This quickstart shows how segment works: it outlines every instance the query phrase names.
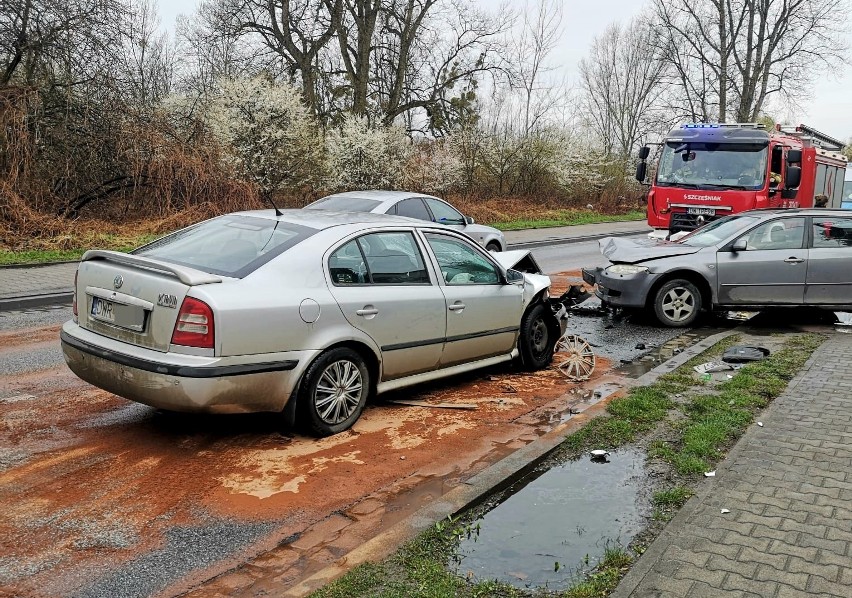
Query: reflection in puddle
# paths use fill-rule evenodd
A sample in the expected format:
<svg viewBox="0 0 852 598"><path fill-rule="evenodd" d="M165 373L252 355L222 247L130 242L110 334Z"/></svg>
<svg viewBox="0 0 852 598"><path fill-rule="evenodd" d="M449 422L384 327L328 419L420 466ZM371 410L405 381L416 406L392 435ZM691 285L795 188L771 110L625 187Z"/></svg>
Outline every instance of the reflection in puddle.
<svg viewBox="0 0 852 598"><path fill-rule="evenodd" d="M579 459L548 470L538 477L515 489L512 495L471 525L471 537L463 539L453 560L456 574L476 580L496 579L520 587L545 587L561 590L575 582L579 574L592 568L599 561L608 545L626 546L643 527L642 512L648 502L640 491L644 472L644 454L636 450L622 449L609 455L608 462L594 461L587 455Z"/></svg>

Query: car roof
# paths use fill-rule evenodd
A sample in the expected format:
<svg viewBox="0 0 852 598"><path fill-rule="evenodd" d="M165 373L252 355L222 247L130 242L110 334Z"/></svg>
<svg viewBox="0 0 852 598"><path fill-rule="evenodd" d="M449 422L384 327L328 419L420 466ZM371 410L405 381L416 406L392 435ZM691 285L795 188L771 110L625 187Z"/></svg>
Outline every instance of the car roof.
<svg viewBox="0 0 852 598"><path fill-rule="evenodd" d="M256 210L231 213L230 215L247 216L292 223L320 230L343 225L362 224L396 226L429 226L433 223L405 217L367 212L344 212L322 210L280 209L282 216L277 216L273 209L268 210Z"/></svg>
<svg viewBox="0 0 852 598"><path fill-rule="evenodd" d="M823 216L828 215L838 217L848 217L852 216L852 211L835 208L817 208L812 207L808 208L765 208L752 210L740 213L767 217L777 215Z"/></svg>
<svg viewBox="0 0 852 598"><path fill-rule="evenodd" d="M426 194L405 191L393 190L363 190L361 191L351 191L334 194L324 197L323 199L330 197L348 197L374 200L383 202L400 200L411 197L434 197Z"/></svg>

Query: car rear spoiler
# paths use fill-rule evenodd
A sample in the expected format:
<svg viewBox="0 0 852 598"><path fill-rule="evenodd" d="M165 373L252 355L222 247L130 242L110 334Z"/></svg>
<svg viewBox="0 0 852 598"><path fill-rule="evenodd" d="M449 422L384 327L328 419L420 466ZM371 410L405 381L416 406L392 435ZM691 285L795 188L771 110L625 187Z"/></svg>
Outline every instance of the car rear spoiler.
<svg viewBox="0 0 852 598"><path fill-rule="evenodd" d="M104 260L134 267L162 272L172 275L188 286L192 286L222 282L222 277L192 268L177 265L139 256L114 251L102 250L90 250L85 252L80 261Z"/></svg>

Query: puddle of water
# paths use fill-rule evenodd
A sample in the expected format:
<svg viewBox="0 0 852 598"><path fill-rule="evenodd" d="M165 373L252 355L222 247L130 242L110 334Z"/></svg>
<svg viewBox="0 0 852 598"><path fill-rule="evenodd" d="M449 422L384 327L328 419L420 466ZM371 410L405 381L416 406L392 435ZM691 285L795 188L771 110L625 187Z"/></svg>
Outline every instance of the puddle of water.
<svg viewBox="0 0 852 598"><path fill-rule="evenodd" d="M608 462L595 462L587 455L578 460L555 467L515 490L513 494L472 524L470 537L462 540L450 564L458 575L478 580L499 580L521 588L540 587L563 589L575 582L583 571L588 571L598 562L607 546L617 545L626 546L643 527L643 513L647 506L647 499L641 492L645 454L631 449L621 449L610 455Z"/></svg>
<svg viewBox="0 0 852 598"><path fill-rule="evenodd" d="M631 362L616 368L616 372L631 378L637 378L706 338L722 331L724 329L707 327L695 329L665 342L658 347Z"/></svg>

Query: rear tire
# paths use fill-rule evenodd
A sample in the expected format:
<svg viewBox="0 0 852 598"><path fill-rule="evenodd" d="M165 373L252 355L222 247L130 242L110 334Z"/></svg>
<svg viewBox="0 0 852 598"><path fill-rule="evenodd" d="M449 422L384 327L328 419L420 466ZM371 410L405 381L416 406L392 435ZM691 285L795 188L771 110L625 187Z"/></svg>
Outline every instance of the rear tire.
<svg viewBox="0 0 852 598"><path fill-rule="evenodd" d="M529 370L538 370L547 366L552 360L557 339L549 325L547 311L549 307L542 303L537 303L528 310L524 315L521 322L519 342L519 348L523 366Z"/></svg>
<svg viewBox="0 0 852 598"><path fill-rule="evenodd" d="M327 436L339 433L351 427L361 415L371 388L370 373L363 358L355 351L346 347L339 347L321 354L307 369L299 390L298 404L301 411L301 419L310 432L318 436Z"/></svg>
<svg viewBox="0 0 852 598"><path fill-rule="evenodd" d="M663 284L657 291L654 297L654 312L659 322L665 326L672 327L685 327L691 325L699 315L702 305L702 299L699 289L692 283L683 279L674 279Z"/></svg>
<svg viewBox="0 0 852 598"><path fill-rule="evenodd" d="M495 241L490 242L486 244L486 249L490 252L500 252L501 248L500 244Z"/></svg>

